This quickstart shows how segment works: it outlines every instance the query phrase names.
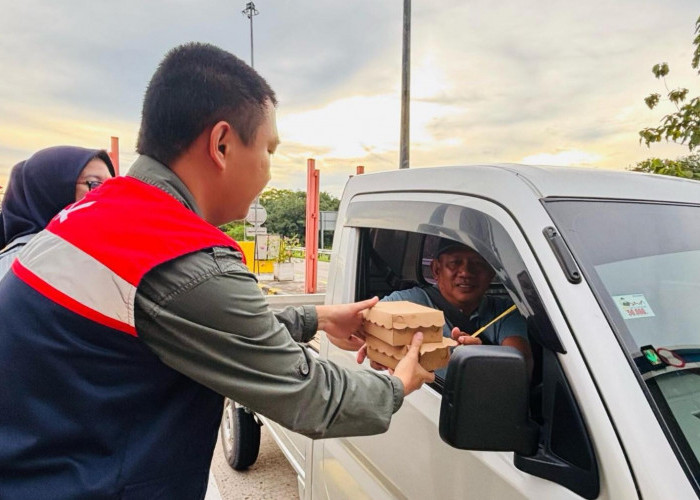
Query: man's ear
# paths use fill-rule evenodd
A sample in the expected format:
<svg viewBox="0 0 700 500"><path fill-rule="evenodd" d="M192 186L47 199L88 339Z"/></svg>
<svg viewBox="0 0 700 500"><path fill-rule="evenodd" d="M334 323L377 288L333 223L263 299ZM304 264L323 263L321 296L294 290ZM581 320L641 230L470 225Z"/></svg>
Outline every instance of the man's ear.
<svg viewBox="0 0 700 500"><path fill-rule="evenodd" d="M209 155L219 169L223 170L226 165L225 156L230 153L231 141L231 136L234 132L229 123L225 121L219 121L212 127L209 135L208 150Z"/></svg>
<svg viewBox="0 0 700 500"><path fill-rule="evenodd" d="M437 278L440 268L440 264L438 259L434 258L435 259L432 259L430 267L434 278L438 279Z"/></svg>

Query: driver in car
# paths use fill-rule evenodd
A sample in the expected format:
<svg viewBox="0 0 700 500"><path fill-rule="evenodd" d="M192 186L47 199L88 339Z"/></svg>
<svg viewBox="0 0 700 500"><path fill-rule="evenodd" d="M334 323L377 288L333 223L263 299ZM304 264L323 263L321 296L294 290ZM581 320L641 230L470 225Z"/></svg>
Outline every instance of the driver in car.
<svg viewBox="0 0 700 500"><path fill-rule="evenodd" d="M455 340L462 345L485 344L510 346L519 350L525 358L530 373L532 369L532 355L527 336L527 325L521 314L511 313L496 321L474 338L472 334L498 317L514 304L509 298L485 294L495 274L494 270L479 253L470 247L453 240L442 238L439 242L437 251L431 263L431 269L437 284L430 286L417 286L404 290L395 291L381 301L407 301L442 310L445 314L444 336Z"/></svg>

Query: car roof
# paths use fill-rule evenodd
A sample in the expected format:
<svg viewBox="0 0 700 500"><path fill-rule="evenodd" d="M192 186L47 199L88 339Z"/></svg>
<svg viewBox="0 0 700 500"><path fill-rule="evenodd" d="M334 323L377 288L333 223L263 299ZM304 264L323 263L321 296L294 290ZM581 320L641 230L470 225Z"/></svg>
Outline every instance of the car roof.
<svg viewBox="0 0 700 500"><path fill-rule="evenodd" d="M681 178L636 172L601 169L511 164L482 164L459 166L423 167L393 170L355 176L350 180L346 189L350 195L364 192L425 191L456 192L498 198L505 192L521 192L525 184L538 198L593 198L667 201L683 203L700 203L700 182Z"/></svg>

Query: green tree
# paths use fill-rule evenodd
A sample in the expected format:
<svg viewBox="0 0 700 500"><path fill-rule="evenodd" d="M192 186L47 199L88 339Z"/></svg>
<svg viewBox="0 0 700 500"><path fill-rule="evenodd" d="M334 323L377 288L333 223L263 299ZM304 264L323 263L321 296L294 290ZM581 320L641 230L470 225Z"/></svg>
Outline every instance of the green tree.
<svg viewBox="0 0 700 500"><path fill-rule="evenodd" d="M636 167L630 170L636 171L659 174L700 180L700 154L694 154L673 160L654 158L647 159L638 163Z"/></svg>
<svg viewBox="0 0 700 500"><path fill-rule="evenodd" d="M319 197L319 211L338 211L340 203L340 200L325 192L320 192Z"/></svg>
<svg viewBox="0 0 700 500"><path fill-rule="evenodd" d="M306 193L302 191L294 191L286 189L269 188L260 195L260 202L266 210L268 215L265 225L269 232L292 238L296 236L303 245L305 241L306 215ZM319 192L319 209L323 211L337 211L341 200L325 192Z"/></svg>
<svg viewBox="0 0 700 500"><path fill-rule="evenodd" d="M267 211L267 220L265 224L268 229L268 233L278 234L289 237L297 236L302 241L304 240L305 226L306 196L304 192L285 189L278 189L272 188L263 192L260 196L260 202Z"/></svg>
<svg viewBox="0 0 700 500"><path fill-rule="evenodd" d="M219 226L219 229L226 233L235 240L238 241L244 240L244 225L243 221L234 221L229 223Z"/></svg>
<svg viewBox="0 0 700 500"><path fill-rule="evenodd" d="M668 100L675 106L676 112L666 115L661 121L661 125L657 127L645 128L639 132L640 140L648 146L652 143L657 143L663 141L669 141L687 145L691 152L700 145L700 97L695 97L687 101L688 93L688 88L669 89L666 80L669 70L668 63L658 63L651 69L656 79L662 79L666 88ZM690 66L700 72L700 16L695 23L695 37L693 41L695 48ZM658 105L661 100L661 94L653 93L644 99L647 106L652 109Z"/></svg>

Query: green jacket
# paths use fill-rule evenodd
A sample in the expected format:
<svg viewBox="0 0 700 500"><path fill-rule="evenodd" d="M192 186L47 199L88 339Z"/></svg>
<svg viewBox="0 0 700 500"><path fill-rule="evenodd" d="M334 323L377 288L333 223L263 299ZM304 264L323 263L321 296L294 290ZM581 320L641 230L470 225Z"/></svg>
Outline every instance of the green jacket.
<svg viewBox="0 0 700 500"><path fill-rule="evenodd" d="M275 314L271 311L258 286L256 278L243 263L241 254L229 248L216 247L186 255L160 265L145 276L137 288L135 306L135 324L139 337L164 363L215 391L240 403L294 431L315 438L375 434L387 431L392 415L403 403L403 385L398 378L369 370L350 371L312 355L303 344L316 335L317 319L315 306L289 308ZM127 174L162 189L201 216L192 194L172 171L152 158L140 156Z"/></svg>

